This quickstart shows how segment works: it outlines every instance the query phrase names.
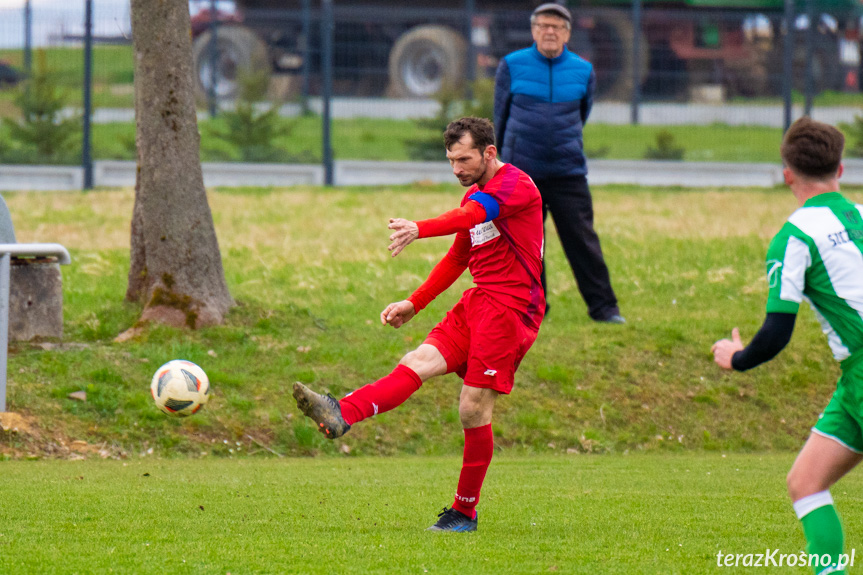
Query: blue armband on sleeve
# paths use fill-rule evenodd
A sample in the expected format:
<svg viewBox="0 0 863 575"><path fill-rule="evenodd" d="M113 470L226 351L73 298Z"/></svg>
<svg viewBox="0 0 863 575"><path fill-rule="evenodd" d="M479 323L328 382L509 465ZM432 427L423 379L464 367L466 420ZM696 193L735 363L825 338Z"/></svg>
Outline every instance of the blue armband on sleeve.
<svg viewBox="0 0 863 575"><path fill-rule="evenodd" d="M496 199L492 196L483 192L476 192L467 199L477 202L484 207L486 214L486 218L484 223L497 218L500 212L500 207Z"/></svg>

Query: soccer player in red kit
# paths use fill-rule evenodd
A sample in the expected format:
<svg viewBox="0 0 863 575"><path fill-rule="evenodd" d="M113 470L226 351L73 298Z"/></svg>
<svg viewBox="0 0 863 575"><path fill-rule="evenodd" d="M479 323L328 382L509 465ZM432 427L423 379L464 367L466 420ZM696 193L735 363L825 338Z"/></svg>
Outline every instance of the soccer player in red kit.
<svg viewBox="0 0 863 575"><path fill-rule="evenodd" d="M465 436L463 464L452 509L444 507L431 531L476 531L477 523L476 506L494 448L491 420L497 395L510 393L519 363L536 339L546 306L540 280L543 245L542 204L540 194L529 176L514 166L498 161L492 123L486 119L467 117L450 123L444 134L444 142L454 175L467 190L460 207L432 219L415 222L398 218L390 220L392 256L396 256L415 239L456 234L454 244L425 281L408 299L388 305L380 315L382 324L400 328L469 269L477 286L469 289L417 349L405 355L390 375L358 389L340 400L316 393L299 383L294 384L293 394L301 411L317 423L319 430L331 439L341 436L359 421L398 407L430 377L455 372L465 380L459 400L459 413Z"/></svg>

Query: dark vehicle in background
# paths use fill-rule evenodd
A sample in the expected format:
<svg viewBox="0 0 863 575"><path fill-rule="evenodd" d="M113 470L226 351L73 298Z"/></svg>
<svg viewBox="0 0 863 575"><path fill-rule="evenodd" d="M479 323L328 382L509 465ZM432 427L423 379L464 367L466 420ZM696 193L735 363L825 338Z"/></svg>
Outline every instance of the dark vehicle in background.
<svg viewBox="0 0 863 575"><path fill-rule="evenodd" d="M0 60L0 89L11 87L16 85L24 79L23 74L14 68L6 61Z"/></svg>
<svg viewBox="0 0 863 575"><path fill-rule="evenodd" d="M632 96L636 76L645 95L687 95L692 85L719 85L730 95L761 96L778 94L781 83L783 0L644 0L639 55L634 54L635 33L629 0L587 0L567 3L575 16L570 48L595 64L600 98L625 100ZM334 61L335 93L356 96L430 97L446 86L457 88L474 72L477 76L492 75L501 56L533 43L527 18L539 1L487 0L440 0L433 2L366 0L336 0L334 8L335 32ZM310 34L304 38L302 0L237 0L234 13L216 11L216 46L210 26L214 12L202 9L193 19L194 52L200 93L207 94L216 65L216 96L233 98L239 71L245 68L270 70L281 78L297 78L306 62L313 89L318 80L320 44L320 7L317 1L309 2ZM813 28L812 71L815 91L832 90L858 91L861 85L861 23L863 0L814 0L813 18L808 18L803 0L796 5L793 87L803 89L807 30Z"/></svg>

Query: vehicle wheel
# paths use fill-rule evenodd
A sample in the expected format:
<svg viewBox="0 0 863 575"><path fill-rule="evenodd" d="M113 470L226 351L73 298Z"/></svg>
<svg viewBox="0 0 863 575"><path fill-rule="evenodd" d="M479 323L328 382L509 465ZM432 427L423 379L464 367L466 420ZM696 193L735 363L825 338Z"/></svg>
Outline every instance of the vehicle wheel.
<svg viewBox="0 0 863 575"><path fill-rule="evenodd" d="M17 70L7 63L3 61L0 61L0 88L7 86L14 86L23 80L23 73L18 72Z"/></svg>
<svg viewBox="0 0 863 575"><path fill-rule="evenodd" d="M429 25L411 29L398 38L390 52L388 69L390 81L388 92L393 97L431 97L443 88L457 89L463 86L466 66L467 43L460 33L448 27Z"/></svg>
<svg viewBox="0 0 863 575"><path fill-rule="evenodd" d="M646 37L642 31L640 35L640 52L637 63L633 60L634 30L632 23L627 15L605 13L597 16L596 23L590 34L594 57L592 61L597 78L597 96L605 99L629 101L633 93L633 74L637 66L641 84L648 76L650 52Z"/></svg>
<svg viewBox="0 0 863 575"><path fill-rule="evenodd" d="M212 61L216 62L216 77L215 94L218 99L230 100L237 96L239 75L242 70L257 71L270 69L266 45L250 30L242 26L226 25L217 28L216 37L215 58L211 54L211 44L212 32L208 31L202 34L194 41L193 54L196 76L196 88L201 98L207 98L212 80Z"/></svg>

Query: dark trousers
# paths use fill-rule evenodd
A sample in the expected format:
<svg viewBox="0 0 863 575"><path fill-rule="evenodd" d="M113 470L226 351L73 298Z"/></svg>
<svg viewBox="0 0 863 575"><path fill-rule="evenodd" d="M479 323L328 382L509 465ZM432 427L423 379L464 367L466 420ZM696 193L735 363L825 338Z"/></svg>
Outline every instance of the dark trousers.
<svg viewBox="0 0 863 575"><path fill-rule="evenodd" d="M543 199L543 222L550 211L563 248L572 269L579 290L588 307L589 316L595 320L602 320L619 313L616 297L611 286L609 272L604 260L599 239L594 229L592 200L586 177L582 176L571 176L562 178L544 179L534 179ZM544 264L541 279L548 300L545 268Z"/></svg>

